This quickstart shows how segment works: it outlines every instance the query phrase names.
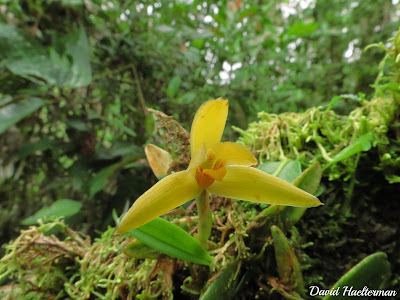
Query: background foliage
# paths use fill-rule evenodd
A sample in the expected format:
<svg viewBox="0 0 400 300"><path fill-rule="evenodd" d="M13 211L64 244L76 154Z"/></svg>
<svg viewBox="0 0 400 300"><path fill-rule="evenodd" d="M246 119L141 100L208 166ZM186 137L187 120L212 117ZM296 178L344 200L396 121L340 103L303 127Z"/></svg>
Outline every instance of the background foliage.
<svg viewBox="0 0 400 300"><path fill-rule="evenodd" d="M69 223L92 236L114 222L111 212L114 208L118 214L156 180L144 161L143 145L149 142L158 143L159 139L153 136L155 122L145 107L152 107L171 115L188 129L196 108L207 99L222 97L230 99L230 124L245 129L250 121L254 121L258 112L280 113L288 111L301 112L312 106L327 105L333 97L343 94L345 100L336 107L337 112L346 113L355 107L354 97L370 98L374 92L372 85L379 71L377 67L383 52L376 48L363 52L367 45L387 40L398 27L399 5L397 1L312 0L296 1L162 1L74 0L2 0L0 6L0 204L1 245L17 236L23 220L58 200L72 199L82 204L80 213L69 218ZM236 136L232 129L227 135Z"/></svg>

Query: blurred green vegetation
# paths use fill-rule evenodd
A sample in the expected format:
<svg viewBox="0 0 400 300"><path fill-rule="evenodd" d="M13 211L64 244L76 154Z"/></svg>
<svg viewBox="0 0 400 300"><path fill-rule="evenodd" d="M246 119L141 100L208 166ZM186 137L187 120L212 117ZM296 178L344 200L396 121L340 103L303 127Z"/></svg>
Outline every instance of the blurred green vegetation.
<svg viewBox="0 0 400 300"><path fill-rule="evenodd" d="M23 221L62 198L81 202L82 208L78 214L69 217L68 222L72 227L93 237L104 231L108 225L114 225L113 210L119 215L141 194L157 181L145 162L143 148L146 143L162 144L161 138L153 134L157 123L146 107L153 108L174 116L187 130L197 108L206 100L221 97L230 99L229 124L245 130L256 118L258 112L273 113L315 111L322 114L324 110L316 107L332 104L338 114L346 115L379 91L381 81L375 81L380 71L378 67L384 53L378 47L363 51L367 45L387 41L398 28L400 6L397 1L380 0L372 1L340 0L205 1L53 0L0 0L0 232L0 245L17 237ZM385 148L376 166L396 180L393 167L399 145L392 141L392 152ZM358 160L344 165L330 167L340 176L354 176ZM351 141L333 133L334 145L348 146ZM229 138L239 137L234 130L226 130ZM339 214L343 211L335 208L331 214ZM320 217L325 220L332 216L327 213ZM264 114L265 122L270 122L268 114ZM319 235L311 230L310 236ZM263 126L262 122L252 126Z"/></svg>

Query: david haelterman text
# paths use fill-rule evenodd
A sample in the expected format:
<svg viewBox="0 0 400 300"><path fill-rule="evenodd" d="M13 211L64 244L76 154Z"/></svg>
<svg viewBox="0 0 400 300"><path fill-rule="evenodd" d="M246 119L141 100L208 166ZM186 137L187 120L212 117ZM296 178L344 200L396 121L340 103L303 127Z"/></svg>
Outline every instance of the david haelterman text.
<svg viewBox="0 0 400 300"><path fill-rule="evenodd" d="M317 286L309 286L309 296L324 296L328 295L335 296L360 297L392 297L397 295L397 290L385 290L381 289L379 290L369 289L366 285L361 289L357 289L352 286L346 286L338 287L327 290L321 289Z"/></svg>

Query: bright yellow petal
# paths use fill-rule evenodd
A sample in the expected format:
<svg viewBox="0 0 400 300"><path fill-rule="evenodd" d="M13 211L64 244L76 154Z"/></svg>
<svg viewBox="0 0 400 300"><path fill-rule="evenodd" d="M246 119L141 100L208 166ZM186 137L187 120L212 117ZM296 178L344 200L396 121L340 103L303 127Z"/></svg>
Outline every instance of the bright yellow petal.
<svg viewBox="0 0 400 300"><path fill-rule="evenodd" d="M242 166L227 166L227 172L222 181L216 181L210 186L206 190L211 193L221 196L242 200L271 204L305 207L319 206L321 203L317 198L285 181L254 168Z"/></svg>
<svg viewBox="0 0 400 300"><path fill-rule="evenodd" d="M197 183L193 175L187 171L182 171L170 175L164 178L147 191L140 197L136 200L123 219L116 233L122 233L136 228L183 204L199 195L203 189L197 185Z"/></svg>
<svg viewBox="0 0 400 300"><path fill-rule="evenodd" d="M228 101L221 98L215 100L210 100L202 104L195 115L192 125L190 134L191 154L192 158L196 156L196 152L200 151L205 146L207 150L219 142L222 136L228 113Z"/></svg>
<svg viewBox="0 0 400 300"><path fill-rule="evenodd" d="M204 144L198 151L196 151L194 155L192 153L191 159L189 164L188 169L192 169L192 168L196 167L202 163L207 160L207 150Z"/></svg>
<svg viewBox="0 0 400 300"><path fill-rule="evenodd" d="M216 156L216 160L220 160L229 165L241 165L248 166L253 165L257 163L256 159L248 149L243 146L236 143L230 142L224 142L222 143L218 143L212 148L214 151Z"/></svg>

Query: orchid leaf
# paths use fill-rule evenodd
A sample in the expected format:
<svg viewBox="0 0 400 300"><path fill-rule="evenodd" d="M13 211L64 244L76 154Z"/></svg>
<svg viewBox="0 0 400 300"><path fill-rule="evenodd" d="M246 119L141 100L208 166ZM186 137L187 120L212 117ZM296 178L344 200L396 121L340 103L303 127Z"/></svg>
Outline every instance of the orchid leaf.
<svg viewBox="0 0 400 300"><path fill-rule="evenodd" d="M323 169L325 170L326 169L332 165L344 160L358 153L368 151L371 149L372 133L368 133L363 135L356 140L351 144L340 151L333 159L333 160L326 164Z"/></svg>
<svg viewBox="0 0 400 300"><path fill-rule="evenodd" d="M322 172L321 165L317 162L309 167L299 176L293 181L293 185L313 195L316 195L319 188L320 183L322 176ZM288 219L291 224L295 224L300 220L307 208L299 207L290 207L288 206L283 209L282 214L283 219Z"/></svg>
<svg viewBox="0 0 400 300"><path fill-rule="evenodd" d="M56 201L48 207L45 207L36 212L34 215L27 218L22 221L22 225L32 225L37 223L39 219L45 219L63 217L68 217L74 215L79 212L82 206L80 202L74 200L66 199L61 199Z"/></svg>
<svg viewBox="0 0 400 300"><path fill-rule="evenodd" d="M320 182L322 175L321 165L317 162L313 164L304 171L301 175L296 178L293 182L294 185L311 194L315 195L319 187Z"/></svg>
<svg viewBox="0 0 400 300"><path fill-rule="evenodd" d="M278 169L282 162L278 161L279 162L266 162L258 166L258 169L262 170L262 171L267 173L271 175L274 175Z"/></svg>
<svg viewBox="0 0 400 300"><path fill-rule="evenodd" d="M220 275L216 278L202 295L199 300L205 300L224 299L228 300L233 298L238 284L238 280L236 275L237 273L238 264L236 262L228 264L221 272Z"/></svg>
<svg viewBox="0 0 400 300"><path fill-rule="evenodd" d="M323 298L323 300L329 300L350 299L348 292L344 294L344 287L346 286L355 290L362 290L366 285L369 290L381 290L384 288L387 281L391 275L391 269L390 264L387 259L387 255L382 252L377 252L365 258L351 269L336 282L332 288L332 290L340 289L338 295L328 295ZM370 299L371 297L364 297L360 299ZM357 297L358 300L361 297Z"/></svg>
<svg viewBox="0 0 400 300"><path fill-rule="evenodd" d="M294 160L289 160L291 161L281 162L267 162L259 166L258 168L263 171L271 175L273 175L284 180L288 182L293 182L293 180L297 178L301 173L301 165L298 161Z"/></svg>
<svg viewBox="0 0 400 300"><path fill-rule="evenodd" d="M150 247L144 244L137 239L134 239L123 251L125 254L133 258L143 259L150 258L154 259L158 257L159 253L157 251Z"/></svg>
<svg viewBox="0 0 400 300"><path fill-rule="evenodd" d="M277 268L279 276L282 282L286 285L294 287L296 291L301 292L303 288L303 279L301 270L300 265L296 256L293 250L284 234L280 228L274 225L271 228L272 237L273 237L275 253L277 264Z"/></svg>
<svg viewBox="0 0 400 300"><path fill-rule="evenodd" d="M301 173L301 166L300 162L295 160L291 160L284 164L284 165L280 171L276 176L288 182L293 182Z"/></svg>
<svg viewBox="0 0 400 300"><path fill-rule="evenodd" d="M139 240L144 244L154 249L164 253L172 257L180 259L197 264L210 265L212 260L211 256L208 253L198 241L181 228L161 218L157 218L138 228L128 231L128 233Z"/></svg>
<svg viewBox="0 0 400 300"><path fill-rule="evenodd" d="M301 173L301 166L298 161L292 160L293 161L279 162L267 162L257 167L261 170L267 173L278 177L288 182L291 182L297 178ZM263 210L261 214L266 216L267 215L273 215L278 213L288 207L283 207L279 205L271 205L264 210ZM306 208L301 208L304 209Z"/></svg>

